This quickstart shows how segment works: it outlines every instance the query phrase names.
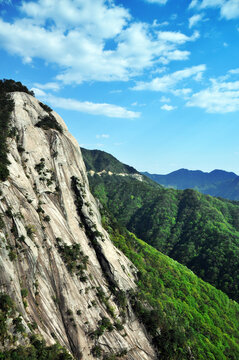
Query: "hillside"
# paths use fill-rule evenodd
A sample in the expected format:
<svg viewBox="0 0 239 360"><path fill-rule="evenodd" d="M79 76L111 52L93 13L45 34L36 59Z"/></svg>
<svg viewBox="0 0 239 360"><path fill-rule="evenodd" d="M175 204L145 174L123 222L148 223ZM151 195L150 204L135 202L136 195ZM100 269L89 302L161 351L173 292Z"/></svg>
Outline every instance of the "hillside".
<svg viewBox="0 0 239 360"><path fill-rule="evenodd" d="M132 167L122 163L119 161L113 156L103 151L99 150L93 150L89 153L87 149L81 148L82 155L84 156L84 160L86 168L87 171L92 170L96 172L101 172L103 168L106 172L110 171L114 173L138 174L140 174L137 170Z"/></svg>
<svg viewBox="0 0 239 360"><path fill-rule="evenodd" d="M96 175L89 176L90 185L94 194L113 214L120 222L139 237L160 251L187 266L203 279L225 292L232 298L238 301L239 273L239 204L205 195L193 190L178 191L173 189L156 188L144 182L140 182L135 179L104 175L100 176Z"/></svg>
<svg viewBox="0 0 239 360"><path fill-rule="evenodd" d="M208 195L226 198L232 200L239 200L239 178L236 174L232 172L228 172L221 170L214 170L210 173L206 173L198 170L194 171L185 169L180 169L166 175L151 174L147 172L141 173L143 174L157 183L162 185L168 188L180 189L181 190L188 189L192 189L197 190L204 194L208 194Z"/></svg>
<svg viewBox="0 0 239 360"><path fill-rule="evenodd" d="M91 175L96 174L100 176L106 174L111 175L115 175L123 177L128 177L137 179L137 180L145 182L157 188L162 186L157 184L146 176L137 171L136 169L128 165L121 163L120 161L110 154L100 150L88 150L81 147L82 156L83 156L87 172L91 173Z"/></svg>
<svg viewBox="0 0 239 360"><path fill-rule="evenodd" d="M238 333L239 305L234 301L229 300L225 294L200 279L185 267L154 249L118 224L116 220L103 208L102 215L103 224L109 233L115 245L125 253L138 269L138 288L136 292L130 293L130 301L138 317L144 324L160 354L159 359L167 360L172 359L178 360L193 359L212 359L216 360L237 359L239 352ZM146 303L151 305L151 309L147 308Z"/></svg>

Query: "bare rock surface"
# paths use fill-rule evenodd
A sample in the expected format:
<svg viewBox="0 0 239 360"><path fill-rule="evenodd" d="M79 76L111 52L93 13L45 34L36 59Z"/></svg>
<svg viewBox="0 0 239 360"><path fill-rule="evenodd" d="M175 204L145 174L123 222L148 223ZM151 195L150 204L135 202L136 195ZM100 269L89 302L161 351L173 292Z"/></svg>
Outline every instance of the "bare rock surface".
<svg viewBox="0 0 239 360"><path fill-rule="evenodd" d="M93 359L92 350L95 346L99 346L104 354L124 353L123 359L140 360L156 359L156 355L144 329L138 322L129 304L123 312L109 289L112 285L125 293L129 290L135 288L135 267L112 243L102 225L97 203L90 192L84 163L78 143L68 131L62 119L55 112L51 113L62 127L62 133L54 129L45 130L35 125L45 116L49 115L35 98L25 93L15 92L12 96L16 105L12 116L12 126L16 127L17 136L9 141L10 176L7 181L1 183L0 213L5 226L0 232L0 290L6 292L14 298L18 311L22 313L24 325L28 330L28 324L37 323L37 330L49 344L58 341L70 351L76 359ZM124 325L121 331L114 326L112 331L106 330L98 337L96 331L99 327L99 323L105 316L113 324L117 322ZM64 257L64 249L73 250L80 253L78 260ZM22 296L22 289L27 289L27 296ZM85 261L85 267L80 265Z"/></svg>

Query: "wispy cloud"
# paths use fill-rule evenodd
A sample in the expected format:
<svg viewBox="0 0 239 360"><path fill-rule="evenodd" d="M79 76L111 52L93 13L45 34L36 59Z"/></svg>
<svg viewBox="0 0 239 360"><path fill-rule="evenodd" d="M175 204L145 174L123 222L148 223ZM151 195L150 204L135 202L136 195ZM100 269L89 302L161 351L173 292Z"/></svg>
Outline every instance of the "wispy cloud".
<svg viewBox="0 0 239 360"><path fill-rule="evenodd" d="M110 135L108 134L97 134L96 137L97 139L101 138L106 139L110 137Z"/></svg>
<svg viewBox="0 0 239 360"><path fill-rule="evenodd" d="M43 84L38 83L34 83L34 87L35 87L42 90L51 90L56 91L60 90L60 84L55 82L51 82Z"/></svg>
<svg viewBox="0 0 239 360"><path fill-rule="evenodd" d="M183 69L170 74L155 78L152 81L148 82L138 82L134 88L133 86L133 90L147 90L165 92L169 92L173 90L175 90L175 86L182 81L186 79L194 76L197 79L198 76L206 70L206 65L202 64L202 65L195 66L190 68Z"/></svg>
<svg viewBox="0 0 239 360"><path fill-rule="evenodd" d="M235 68L237 69L233 69L229 70L229 74L239 74L239 68Z"/></svg>
<svg viewBox="0 0 239 360"><path fill-rule="evenodd" d="M204 109L209 113L219 113L223 114L226 113L239 111L239 81L229 82L222 81L215 79L211 79L211 86L205 89L193 94L190 99L186 104L189 107L198 107Z"/></svg>
<svg viewBox="0 0 239 360"><path fill-rule="evenodd" d="M198 31L195 31L191 37L188 36L180 32L164 31L160 31L158 34L158 39L162 41L172 43L179 44L183 44L189 41L194 41L200 37L198 36L200 36Z"/></svg>
<svg viewBox="0 0 239 360"><path fill-rule="evenodd" d="M165 21L161 22L160 24L156 18L153 22L153 27L161 27L168 26L170 23L167 21Z"/></svg>
<svg viewBox="0 0 239 360"><path fill-rule="evenodd" d="M197 24L202 20L204 15L202 14L196 14L189 18L189 28L191 28L195 26Z"/></svg>
<svg viewBox="0 0 239 360"><path fill-rule="evenodd" d="M163 96L160 98L160 102L162 102L166 103L171 101L171 99L167 97Z"/></svg>
<svg viewBox="0 0 239 360"><path fill-rule="evenodd" d="M190 4L189 5L189 9L190 9L194 8L198 6L199 2L198 0L192 0Z"/></svg>
<svg viewBox="0 0 239 360"><path fill-rule="evenodd" d="M72 110L99 116L102 115L107 117L116 118L125 118L131 119L140 117L141 114L138 112L130 111L123 107L111 104L105 103L95 103L87 101L82 102L74 99L57 97L50 94L43 93L43 95L39 95L39 92L37 96L40 96L46 101L54 107L56 108L60 108L68 110ZM37 88L32 90L36 93Z"/></svg>
<svg viewBox="0 0 239 360"><path fill-rule="evenodd" d="M165 104L162 106L161 105L161 109L167 111L171 111L176 109L177 108L171 105Z"/></svg>
<svg viewBox="0 0 239 360"><path fill-rule="evenodd" d="M189 8L203 9L210 8L216 8L220 9L221 18L222 17L228 19L228 20L238 18L239 16L239 1L237 0L205 0L197 1L199 0L194 0L190 3Z"/></svg>

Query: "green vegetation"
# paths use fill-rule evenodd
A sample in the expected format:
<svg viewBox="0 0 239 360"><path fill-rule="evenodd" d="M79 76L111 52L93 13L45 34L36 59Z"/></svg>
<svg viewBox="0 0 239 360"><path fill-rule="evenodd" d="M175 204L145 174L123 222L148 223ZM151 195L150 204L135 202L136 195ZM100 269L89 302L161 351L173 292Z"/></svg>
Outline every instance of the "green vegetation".
<svg viewBox="0 0 239 360"><path fill-rule="evenodd" d="M82 148L81 147L81 151L83 156L87 171L92 170L96 172L99 172L103 170L110 171L114 173L121 173L136 174L134 173L140 174L137 170L132 167L122 163L116 159L116 158L109 154L103 151L97 150L92 150L90 151L86 149Z"/></svg>
<svg viewBox="0 0 239 360"><path fill-rule="evenodd" d="M74 244L71 246L67 245L59 238L57 238L57 248L59 253L60 253L63 260L66 265L68 270L71 274L75 274L79 277L82 282L85 282L87 279L85 272L87 268L88 260L88 256L84 254L82 250L81 249L79 244Z"/></svg>
<svg viewBox="0 0 239 360"><path fill-rule="evenodd" d="M8 350L9 351L0 352L0 360L73 360L72 356L62 347L58 343L51 346L46 346L45 341L33 335L30 340L30 346L20 346L14 349Z"/></svg>
<svg viewBox="0 0 239 360"><path fill-rule="evenodd" d="M98 328L91 334L91 338L95 338L97 339L102 335L103 335L105 331L109 331L109 332L113 331L114 328L110 320L111 319L105 318L107 317L102 317L102 318L98 323Z"/></svg>
<svg viewBox="0 0 239 360"><path fill-rule="evenodd" d="M26 330L22 323L21 315L17 314L16 308L14 303L10 296L4 293L0 293L0 348L1 346L0 357L1 360L73 360L72 356L62 347L57 343L51 346L47 346L44 340L38 335L31 332L27 335ZM25 343L28 345L14 346L17 340L21 340L21 343ZM21 292L23 297L27 296L27 289L22 289ZM29 329L33 330L37 328L37 324L30 324ZM10 343L11 349L4 350L4 346L8 347Z"/></svg>
<svg viewBox="0 0 239 360"><path fill-rule="evenodd" d="M7 138L9 134L10 128L10 115L14 107L13 101L11 100L10 95L6 93L5 88L5 83L4 82L0 80L0 181L6 181L9 174L9 171L7 167L10 163L7 157L8 149L7 142Z"/></svg>
<svg viewBox="0 0 239 360"><path fill-rule="evenodd" d="M203 360L207 359L216 360L237 360L239 356L239 331L238 327L239 315L239 306L236 302L231 300L222 292L200 279L184 266L171 259L167 256L160 253L155 249L137 238L134 234L130 233L116 222L108 213L104 210L104 226L110 234L112 240L116 246L124 252L137 268L138 288L136 292L129 291L127 295L137 316L144 324L152 338L160 359L169 360L192 359Z"/></svg>
<svg viewBox="0 0 239 360"><path fill-rule="evenodd" d="M45 129L43 130L54 129L60 132L61 134L63 131L62 126L58 123L54 116L50 113L49 114L45 116L38 122L37 122L35 126L38 127Z"/></svg>
<svg viewBox="0 0 239 360"><path fill-rule="evenodd" d="M24 92L30 95L34 96L34 92L29 90L29 89L20 82L17 82L11 79L2 79L4 80L0 80L0 92L8 93L13 92Z"/></svg>
<svg viewBox="0 0 239 360"><path fill-rule="evenodd" d="M225 292L233 299L239 301L239 203L204 195L194 190L186 190L182 191L162 188L154 184L139 181L130 177L102 175L89 176L90 185L93 193L123 226L160 251L187 266L203 279Z"/></svg>
<svg viewBox="0 0 239 360"><path fill-rule="evenodd" d="M39 102L39 104L47 113L51 113L53 110L47 105L41 102Z"/></svg>

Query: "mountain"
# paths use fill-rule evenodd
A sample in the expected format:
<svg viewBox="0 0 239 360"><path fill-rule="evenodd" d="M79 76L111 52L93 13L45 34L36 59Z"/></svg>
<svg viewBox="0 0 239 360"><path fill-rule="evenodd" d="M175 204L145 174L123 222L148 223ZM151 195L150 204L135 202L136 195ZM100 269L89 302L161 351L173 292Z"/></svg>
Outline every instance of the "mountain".
<svg viewBox="0 0 239 360"><path fill-rule="evenodd" d="M111 211L121 224L125 226L143 240L153 246L158 250L185 265L203 279L225 292L232 298L238 301L239 297L239 204L226 200L214 198L189 189L184 191L164 188L156 188L149 183L128 177L110 176L105 173L101 176L89 174L90 185L94 195ZM88 149L88 158L92 152Z"/></svg>
<svg viewBox="0 0 239 360"><path fill-rule="evenodd" d="M220 197L227 198L231 200L239 200L239 178L236 174L232 172L228 172L221 170L214 170L208 173L197 170L193 171L185 169L180 169L165 175L151 174L147 172L143 172L143 174L157 183L162 185L168 188L181 189L181 190L188 189L194 189L208 195Z"/></svg>
<svg viewBox="0 0 239 360"><path fill-rule="evenodd" d="M103 168L106 172L110 171L114 173L138 174L140 174L137 170L132 167L122 163L119 161L113 156L103 151L97 150L93 150L89 153L87 149L81 148L82 153L84 157L84 161L86 166L87 171L92 170L96 172L100 172Z"/></svg>
<svg viewBox="0 0 239 360"><path fill-rule="evenodd" d="M239 305L222 292L200 279L185 267L164 255L142 241L120 224L113 214L104 208L91 194L80 149L76 141L69 133L62 119L46 105L41 103L21 84L7 81L0 82L0 126L1 130L0 159L0 360L55 360L90 359L114 360L118 359L137 360L233 359L239 359L239 332L238 327ZM91 173L92 177L102 178L106 176L140 184L145 184L155 190L161 187L150 184L142 178Z"/></svg>
<svg viewBox="0 0 239 360"><path fill-rule="evenodd" d="M106 357L129 353L129 358L138 359L148 359L155 358L155 351L148 339L144 327L136 318L129 303L125 312L116 297L136 288L135 277L136 269L123 253L115 248L101 224L97 203L90 192L85 167L79 147L76 141L68 131L62 119L53 111L26 92L12 92L8 95L1 91L1 125L8 126L8 137L5 142L8 146L7 167L3 163L2 174L0 204L0 237L1 241L0 256L0 283L1 287L0 318L0 335L1 345L10 349L17 345L25 345L24 351L29 356L19 355L19 359L40 359L32 353L44 353L42 342L37 336L41 335L48 346L58 342L67 349L77 359L93 359L100 354ZM64 359L60 357L44 357L44 359ZM6 111L5 102L13 112ZM9 359L1 354L0 358ZM18 359L13 353L11 358ZM57 345L51 352L55 353ZM1 148L2 155L5 148Z"/></svg>
<svg viewBox="0 0 239 360"><path fill-rule="evenodd" d="M114 175L125 177L129 177L137 179L140 181L143 181L152 185L155 186L155 183L146 176L137 171L136 169L128 165L122 163L112 155L106 152L99 150L91 150L90 153L88 149L81 148L82 153L87 171L92 175L96 174L100 176L103 174Z"/></svg>

